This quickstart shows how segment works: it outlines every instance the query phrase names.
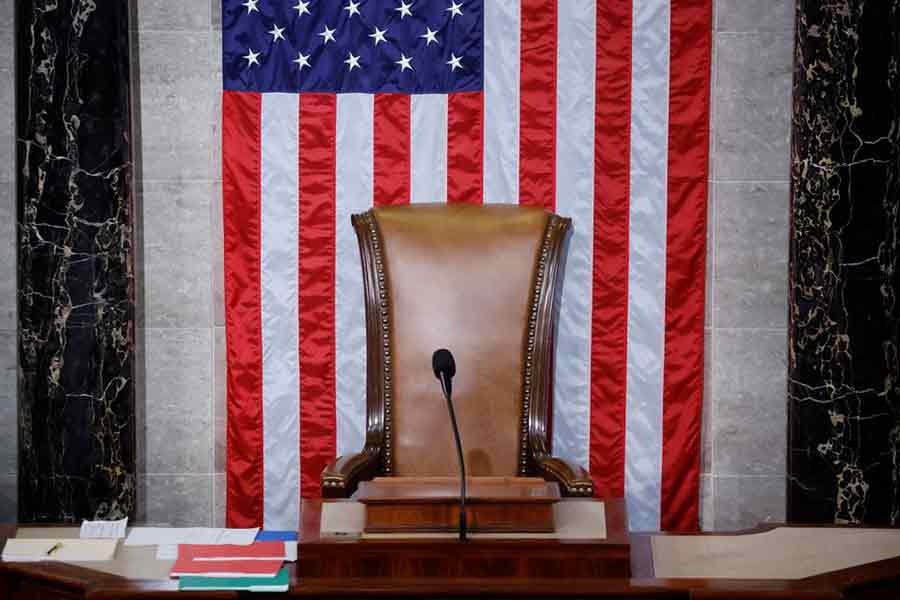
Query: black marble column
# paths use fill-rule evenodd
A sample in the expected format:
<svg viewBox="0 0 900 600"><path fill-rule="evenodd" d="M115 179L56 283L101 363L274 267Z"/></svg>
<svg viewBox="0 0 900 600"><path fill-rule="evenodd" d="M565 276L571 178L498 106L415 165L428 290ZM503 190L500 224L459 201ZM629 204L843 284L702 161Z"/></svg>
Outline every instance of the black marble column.
<svg viewBox="0 0 900 600"><path fill-rule="evenodd" d="M82 518L114 518L133 514L135 506L134 321L132 141L129 89L129 18L127 2L103 0L16 0L19 335L19 518L23 521L76 521Z"/></svg>
<svg viewBox="0 0 900 600"><path fill-rule="evenodd" d="M788 519L828 523L900 523L900 244L900 0L797 1L797 37L794 88L792 163L791 295L789 335L789 404Z"/></svg>

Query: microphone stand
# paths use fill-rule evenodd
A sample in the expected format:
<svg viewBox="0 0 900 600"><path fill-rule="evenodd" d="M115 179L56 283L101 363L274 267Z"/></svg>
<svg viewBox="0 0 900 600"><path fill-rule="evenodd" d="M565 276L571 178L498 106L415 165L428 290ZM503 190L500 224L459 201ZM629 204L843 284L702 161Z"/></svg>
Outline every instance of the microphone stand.
<svg viewBox="0 0 900 600"><path fill-rule="evenodd" d="M466 487L466 475L461 443L449 386L446 380L446 375L442 370L440 377L442 391L447 403L449 413L455 440L459 466L461 475L460 507L459 520L459 540L463 542L467 541L467 525L465 509Z"/></svg>

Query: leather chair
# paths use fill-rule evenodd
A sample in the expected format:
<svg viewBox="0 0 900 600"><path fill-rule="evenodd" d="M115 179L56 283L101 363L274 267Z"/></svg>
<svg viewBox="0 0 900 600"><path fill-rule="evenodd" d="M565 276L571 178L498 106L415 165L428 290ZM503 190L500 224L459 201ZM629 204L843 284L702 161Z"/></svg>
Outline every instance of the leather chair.
<svg viewBox="0 0 900 600"><path fill-rule="evenodd" d="M558 482L564 496L593 496L593 483L585 470L550 455L549 426L555 310L561 285L563 254L571 221L539 209L505 205L440 205L383 206L352 217L360 248L364 282L367 343L367 426L365 446L360 453L337 458L321 473L324 497L349 497L360 482L378 476L458 476L457 458L447 411L431 365L433 351L444 346L454 353L458 371L453 381L454 399L468 476L536 476Z"/></svg>

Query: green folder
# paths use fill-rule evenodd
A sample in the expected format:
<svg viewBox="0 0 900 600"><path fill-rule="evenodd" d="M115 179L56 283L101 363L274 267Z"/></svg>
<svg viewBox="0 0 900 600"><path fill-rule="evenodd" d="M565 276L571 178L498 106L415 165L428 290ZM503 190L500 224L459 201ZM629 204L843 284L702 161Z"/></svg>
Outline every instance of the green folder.
<svg viewBox="0 0 900 600"><path fill-rule="evenodd" d="M191 576L183 576L179 578L179 591L210 590L245 590L255 592L287 592L289 583L289 575L287 567L283 567L275 577L229 577L223 578Z"/></svg>

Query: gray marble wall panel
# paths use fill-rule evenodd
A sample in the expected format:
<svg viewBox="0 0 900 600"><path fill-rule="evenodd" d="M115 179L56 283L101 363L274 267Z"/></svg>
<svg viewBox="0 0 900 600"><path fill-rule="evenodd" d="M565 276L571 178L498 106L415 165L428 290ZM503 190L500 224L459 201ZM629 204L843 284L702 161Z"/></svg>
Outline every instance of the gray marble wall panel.
<svg viewBox="0 0 900 600"><path fill-rule="evenodd" d="M146 335L147 400L146 413L146 469L149 474L211 474L212 408L210 392L212 386L211 359L212 349L209 329L185 329L149 328Z"/></svg>
<svg viewBox="0 0 900 600"><path fill-rule="evenodd" d="M16 475L0 475L0 523L11 523L17 521L17 479Z"/></svg>
<svg viewBox="0 0 900 600"><path fill-rule="evenodd" d="M786 348L784 331L753 329L723 329L716 333L713 345L713 355L719 359L712 366L712 393L716 403L713 429L714 443L713 464L716 476L783 476L785 472L785 437L786 407L785 396Z"/></svg>
<svg viewBox="0 0 900 600"><path fill-rule="evenodd" d="M140 0L136 5L141 114L142 198L144 273L144 331L146 339L146 378L145 427L141 439L146 455L140 487L144 500L141 516L154 523L205 525L224 522L224 347L224 328L214 326L224 324L222 268L219 96L221 88L219 61L221 33L214 31L214 18L220 20L217 0L184 3L167 0Z"/></svg>
<svg viewBox="0 0 900 600"><path fill-rule="evenodd" d="M788 32L750 32L716 31L715 36L716 61L715 76L716 91L714 99L716 119L713 153L714 177L720 180L753 180L786 181L788 174L787 162L790 126L790 114L792 35Z"/></svg>
<svg viewBox="0 0 900 600"><path fill-rule="evenodd" d="M143 510L144 520L149 523L179 527L188 526L212 526L213 505L212 494L214 476L210 474L187 475L183 474L151 475L143 476L145 504Z"/></svg>
<svg viewBox="0 0 900 600"><path fill-rule="evenodd" d="M212 315L211 281L212 271L212 239L210 219L210 204L215 201L213 197L214 185L208 181L166 181L150 180L145 177L143 185L144 239L145 328L210 328ZM151 134L145 131L144 137Z"/></svg>
<svg viewBox="0 0 900 600"><path fill-rule="evenodd" d="M714 476L716 506L713 521L712 529L719 531L729 531L743 529L763 523L774 522L784 522L785 514L784 492L785 484L785 475L773 476L723 476Z"/></svg>
<svg viewBox="0 0 900 600"><path fill-rule="evenodd" d="M214 407L213 411L214 421L214 469L216 473L224 473L226 458L226 403L227 397L226 366L226 340L224 327L216 327L214 331Z"/></svg>
<svg viewBox="0 0 900 600"><path fill-rule="evenodd" d="M15 183L0 180L0 331L14 331L16 327L16 257L15 234ZM1 80L0 85L6 85Z"/></svg>
<svg viewBox="0 0 900 600"><path fill-rule="evenodd" d="M791 97L793 0L716 0L712 84L711 163L707 309L707 341L703 471L701 491L701 525L703 529L737 529L784 518L786 431L785 423L788 205L789 201L789 114Z"/></svg>
<svg viewBox="0 0 900 600"><path fill-rule="evenodd" d="M773 32L780 33L788 32L792 29L794 10L794 0L716 0L716 31L721 33L728 32L743 33Z"/></svg>
<svg viewBox="0 0 900 600"><path fill-rule="evenodd" d="M211 74L211 34L207 31L168 31L144 30L141 19L139 26L141 113L143 176L146 181L196 180L209 182L215 179L212 172L212 158L214 147L212 121L214 97L220 90ZM138 18L142 19L144 3L139 3Z"/></svg>
<svg viewBox="0 0 900 600"><path fill-rule="evenodd" d="M14 181L15 158L14 151L15 96L14 75L14 37L12 11L8 10L0 14L0 18L6 17L0 24L0 81L4 82L0 90L0 137L0 181L7 182ZM3 4L11 4L10 1Z"/></svg>
<svg viewBox="0 0 900 600"><path fill-rule="evenodd" d="M17 513L17 480L16 476L17 436L16 304L15 195L14 151L15 79L13 15L14 11L14 0L1 0L0 5L0 523L14 521Z"/></svg>
<svg viewBox="0 0 900 600"><path fill-rule="evenodd" d="M735 329L773 329L782 331L786 328L787 260L788 242L789 186L786 182L744 181L717 181L715 185L716 218L714 225L716 242L715 253L714 300L716 327Z"/></svg>
<svg viewBox="0 0 900 600"><path fill-rule="evenodd" d="M15 476L17 471L17 443L16 426L17 422L16 375L17 364L16 349L16 331L0 331L0 427L2 427L2 437L0 437L0 476Z"/></svg>

